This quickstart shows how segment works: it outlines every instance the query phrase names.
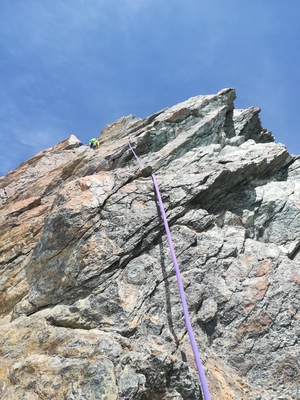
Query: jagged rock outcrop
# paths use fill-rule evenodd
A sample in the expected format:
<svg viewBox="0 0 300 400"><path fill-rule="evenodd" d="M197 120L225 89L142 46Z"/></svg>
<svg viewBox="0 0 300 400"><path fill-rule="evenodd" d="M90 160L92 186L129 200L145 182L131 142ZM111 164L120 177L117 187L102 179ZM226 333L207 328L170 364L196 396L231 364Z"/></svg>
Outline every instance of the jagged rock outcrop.
<svg viewBox="0 0 300 400"><path fill-rule="evenodd" d="M0 399L140 399L202 399L193 357L184 324L177 284L151 177L153 170L159 183L185 288L192 323L206 373L212 399L300 399L300 385L300 290L300 159L289 154L284 145L275 143L272 134L261 126L258 107L241 110L234 109L235 90L226 88L215 95L198 96L146 118L125 117L106 127L100 135L100 148L94 152L73 136L53 147L40 153L0 179L0 317ZM139 167L127 144L129 139L145 166Z"/></svg>

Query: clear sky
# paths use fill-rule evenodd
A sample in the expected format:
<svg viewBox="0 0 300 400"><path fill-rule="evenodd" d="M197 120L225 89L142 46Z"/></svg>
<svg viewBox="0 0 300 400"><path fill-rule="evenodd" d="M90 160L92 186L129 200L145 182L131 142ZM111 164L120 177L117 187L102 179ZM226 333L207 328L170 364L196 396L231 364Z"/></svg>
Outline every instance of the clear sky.
<svg viewBox="0 0 300 400"><path fill-rule="evenodd" d="M41 150L50 147L74 133L85 144L108 124L125 115L133 114L138 117L145 117L159 110L200 94L213 94L226 87L234 87L237 93L236 108L261 107L262 126L273 132L276 142L284 143L292 154L300 154L299 130L300 120L300 0L293 0L167 0L1 0L0 5L0 104L0 177Z"/></svg>

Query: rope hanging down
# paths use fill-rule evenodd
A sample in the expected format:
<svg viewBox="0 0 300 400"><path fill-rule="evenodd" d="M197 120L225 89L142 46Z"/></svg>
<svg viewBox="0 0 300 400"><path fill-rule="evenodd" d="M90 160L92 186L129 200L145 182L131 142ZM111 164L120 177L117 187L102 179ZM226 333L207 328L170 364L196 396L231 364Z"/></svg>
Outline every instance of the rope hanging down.
<svg viewBox="0 0 300 400"><path fill-rule="evenodd" d="M192 327L190 320L183 284L180 271L175 252L168 223L165 212L159 189L156 178L154 174L151 174L152 178L164 224L169 246L171 255L175 270L181 299L185 322L190 341L194 356L201 385L203 394L204 400L211 400L211 398L205 374L203 366L200 357L197 345ZM136 159L140 167L144 167L142 163L129 142L128 141L128 145Z"/></svg>

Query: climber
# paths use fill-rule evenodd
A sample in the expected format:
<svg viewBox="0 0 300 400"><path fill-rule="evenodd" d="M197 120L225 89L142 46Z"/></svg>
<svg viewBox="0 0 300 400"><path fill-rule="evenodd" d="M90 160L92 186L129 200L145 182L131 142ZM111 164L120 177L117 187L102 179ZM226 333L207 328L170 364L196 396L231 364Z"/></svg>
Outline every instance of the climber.
<svg viewBox="0 0 300 400"><path fill-rule="evenodd" d="M97 139L96 138L92 138L89 142L89 144L90 148L95 149L97 148L95 147L99 147L99 143Z"/></svg>

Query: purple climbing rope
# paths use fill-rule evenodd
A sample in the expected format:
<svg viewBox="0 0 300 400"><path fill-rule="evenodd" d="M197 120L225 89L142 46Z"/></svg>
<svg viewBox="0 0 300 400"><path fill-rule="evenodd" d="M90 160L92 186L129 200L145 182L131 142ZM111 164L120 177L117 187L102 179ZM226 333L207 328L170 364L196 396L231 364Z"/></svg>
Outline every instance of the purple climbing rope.
<svg viewBox="0 0 300 400"><path fill-rule="evenodd" d="M203 366L200 357L197 345L191 323L186 300L183 284L180 271L175 252L169 227L161 196L155 174L151 174L152 178L157 197L165 228L166 233L171 255L175 270L180 294L185 322L190 341L194 356L201 385L203 394L204 400L211 400L211 398L205 374ZM129 141L128 144L141 168L143 165L139 158L134 151Z"/></svg>

